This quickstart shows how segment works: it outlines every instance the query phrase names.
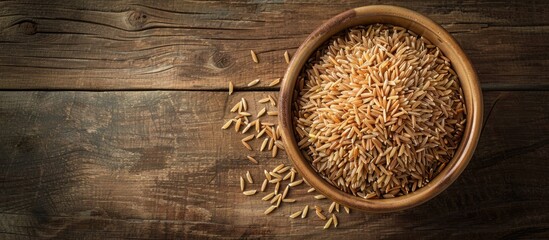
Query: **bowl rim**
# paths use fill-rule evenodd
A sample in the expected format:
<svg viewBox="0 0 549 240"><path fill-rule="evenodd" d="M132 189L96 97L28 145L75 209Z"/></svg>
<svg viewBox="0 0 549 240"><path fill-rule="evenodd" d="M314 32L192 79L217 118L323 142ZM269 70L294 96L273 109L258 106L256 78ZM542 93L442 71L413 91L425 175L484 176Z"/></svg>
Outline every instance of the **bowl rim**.
<svg viewBox="0 0 549 240"><path fill-rule="evenodd" d="M284 143L286 152L297 170L308 183L318 191L330 199L351 208L373 213L392 212L407 209L421 204L431 199L443 191L456 180L468 164L472 157L480 136L482 121L483 105L482 94L476 73L470 61L457 42L446 30L429 18L412 10L400 7L388 5L371 5L348 10L329 19L310 34L294 54L285 74L280 88L278 121L281 127L281 137ZM417 34L426 38L439 48L450 60L460 82L463 91L467 114L466 119L466 127L461 142L454 156L440 173L428 184L410 194L388 199L366 199L343 192L326 181L315 171L299 150L293 129L292 112L293 95L296 82L303 66L313 52L332 36L352 26L374 24L372 23L392 24L412 30Z"/></svg>

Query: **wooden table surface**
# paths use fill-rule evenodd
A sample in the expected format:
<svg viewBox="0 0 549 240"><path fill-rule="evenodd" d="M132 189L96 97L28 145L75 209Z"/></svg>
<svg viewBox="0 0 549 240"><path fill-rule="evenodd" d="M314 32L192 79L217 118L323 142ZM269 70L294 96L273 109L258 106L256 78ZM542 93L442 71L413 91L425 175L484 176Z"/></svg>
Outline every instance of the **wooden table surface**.
<svg viewBox="0 0 549 240"><path fill-rule="evenodd" d="M37 1L0 1L0 239L68 238L77 239L141 238L145 239L262 238L428 239L549 238L549 47L549 1L349 1L334 3L330 1L126 1L112 0L90 1ZM291 220L288 215L307 204L327 207L331 202L314 200L304 186L290 193L299 203L286 205L269 216L262 215L267 205L257 197L247 197L240 193L239 178L248 170L259 180L263 169L290 162L282 151L274 160L265 153L255 153L261 164L254 165L245 160L247 152L239 142L243 135L219 129L230 116L229 110L242 96L249 100L252 111L258 111L256 101L268 94L278 95L278 87L267 87L266 81L283 75L286 65L282 56L285 50L293 53L310 32L330 17L347 9L375 3L393 4L413 9L430 17L452 33L471 59L478 72L484 95L484 126L478 147L470 164L460 178L438 197L416 208L390 214L339 213L340 224L337 229L322 230L323 222L311 213L308 218ZM258 87L242 88L255 77L265 80ZM229 97L227 93L228 80L236 84L238 90ZM260 64L253 64L248 52L252 49L258 53Z"/></svg>

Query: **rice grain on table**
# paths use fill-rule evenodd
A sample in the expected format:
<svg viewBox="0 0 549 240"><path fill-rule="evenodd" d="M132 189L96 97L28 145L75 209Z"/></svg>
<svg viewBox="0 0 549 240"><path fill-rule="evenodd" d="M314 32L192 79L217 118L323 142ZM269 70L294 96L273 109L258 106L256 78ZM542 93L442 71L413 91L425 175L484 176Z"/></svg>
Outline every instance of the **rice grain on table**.
<svg viewBox="0 0 549 240"><path fill-rule="evenodd" d="M264 201L268 201L272 199L275 195L275 194L276 193L272 192L268 194L261 199Z"/></svg>
<svg viewBox="0 0 549 240"><path fill-rule="evenodd" d="M243 194L247 196L255 195L257 191L258 190L247 190L249 191L244 191Z"/></svg>
<svg viewBox="0 0 549 240"><path fill-rule="evenodd" d="M250 52L252 59L254 63L259 63L256 53L252 50L250 50Z"/></svg>
<svg viewBox="0 0 549 240"><path fill-rule="evenodd" d="M314 198L318 200L326 199L326 196L319 194L320 195L315 195Z"/></svg>
<svg viewBox="0 0 549 240"><path fill-rule="evenodd" d="M252 123L248 123L245 128L241 131L242 134L246 133L252 126Z"/></svg>
<svg viewBox="0 0 549 240"><path fill-rule="evenodd" d="M244 191L245 187L245 182L243 177L241 175L240 177L240 186L242 193Z"/></svg>
<svg viewBox="0 0 549 240"><path fill-rule="evenodd" d="M273 158L277 156L278 151L278 147L275 145L272 150L272 154L271 155Z"/></svg>
<svg viewBox="0 0 549 240"><path fill-rule="evenodd" d="M240 101L234 105L233 108L231 108L230 112L234 112L232 113L236 112L240 107L241 109L241 103Z"/></svg>
<svg viewBox="0 0 549 240"><path fill-rule="evenodd" d="M265 168L264 170L264 174L266 178L268 181L272 180L271 176Z"/></svg>
<svg viewBox="0 0 549 240"><path fill-rule="evenodd" d="M295 170L292 168L290 179L290 182L294 182L296 172L292 170Z"/></svg>
<svg viewBox="0 0 549 240"><path fill-rule="evenodd" d="M286 198L287 195L289 191L290 186L286 186L285 190L283 191L282 196L283 199Z"/></svg>
<svg viewBox="0 0 549 240"><path fill-rule="evenodd" d="M374 24L375 25L353 27L344 31L331 39L312 56L303 68L296 84L295 99L292 107L298 146L313 167L325 180L345 192L365 198L392 198L410 193L428 184L453 157L461 141L466 122L463 92L450 62L438 47L432 45L423 38L405 29L388 25Z"/></svg>
<svg viewBox="0 0 549 240"><path fill-rule="evenodd" d="M320 211L315 211L316 215L322 220L326 220L328 218Z"/></svg>
<svg viewBox="0 0 549 240"><path fill-rule="evenodd" d="M266 103L270 101L270 98L266 97L268 98L265 98L261 99L257 102L262 103Z"/></svg>
<svg viewBox="0 0 549 240"><path fill-rule="evenodd" d="M241 124L242 124L242 120L240 117L237 121L236 119L235 129L234 127L235 131L235 132L239 132Z"/></svg>
<svg viewBox="0 0 549 240"><path fill-rule="evenodd" d="M288 52L286 51L285 50L284 56L286 63L289 64L290 62L290 57Z"/></svg>
<svg viewBox="0 0 549 240"><path fill-rule="evenodd" d="M279 207L283 198L283 197L281 194L276 203L277 208L278 207Z"/></svg>
<svg viewBox="0 0 549 240"><path fill-rule="evenodd" d="M350 209L348 207L344 206L344 208L347 214L350 214Z"/></svg>
<svg viewBox="0 0 549 240"><path fill-rule="evenodd" d="M249 171L247 171L246 174L247 181L251 184L253 184L253 179Z"/></svg>
<svg viewBox="0 0 549 240"><path fill-rule="evenodd" d="M328 211L330 213L332 213L334 211L336 202L332 202L332 203L329 208Z"/></svg>
<svg viewBox="0 0 549 240"><path fill-rule="evenodd" d="M260 81L260 79L256 79L254 80L250 82L249 82L247 86L250 87L255 85L259 83Z"/></svg>
<svg viewBox="0 0 549 240"><path fill-rule="evenodd" d="M270 95L268 95L269 100L272 106L276 106L276 100Z"/></svg>
<svg viewBox="0 0 549 240"><path fill-rule="evenodd" d="M338 220L336 215L334 214L332 214L333 224L334 222L334 227L336 227L337 229L338 224Z"/></svg>
<svg viewBox="0 0 549 240"><path fill-rule="evenodd" d="M268 142L268 138L265 138L261 145L260 150L260 151L264 151L265 147L266 147Z"/></svg>
<svg viewBox="0 0 549 240"><path fill-rule="evenodd" d="M264 192L268 184L268 180L266 179L265 178L263 182L260 190L262 191L260 192Z"/></svg>
<svg viewBox="0 0 549 240"><path fill-rule="evenodd" d="M265 210L264 213L266 215L268 215L269 214L277 208L277 206L271 206Z"/></svg>
<svg viewBox="0 0 549 240"><path fill-rule="evenodd" d="M253 150L251 146L245 141L241 141L241 142L244 146L244 147L250 151L252 151Z"/></svg>
<svg viewBox="0 0 549 240"><path fill-rule="evenodd" d="M285 167L285 164L280 164L276 166L272 171L274 173L278 173L279 170Z"/></svg>
<svg viewBox="0 0 549 240"><path fill-rule="evenodd" d="M226 129L229 128L234 121L234 119L231 119L225 123L222 127L222 129Z"/></svg>
<svg viewBox="0 0 549 240"><path fill-rule="evenodd" d="M274 192L276 193L274 194L278 194L280 186L280 181L276 183Z"/></svg>
<svg viewBox="0 0 549 240"><path fill-rule="evenodd" d="M258 161L256 159L251 156L247 156L247 159L251 162L255 164L258 164Z"/></svg>
<svg viewBox="0 0 549 240"><path fill-rule="evenodd" d="M299 211L298 211L290 215L290 218L296 218L300 216L301 216L301 215L303 211L301 210Z"/></svg>
<svg viewBox="0 0 549 240"><path fill-rule="evenodd" d="M251 140L256 136L253 134L248 136L247 136L242 139L243 142L246 142Z"/></svg>
<svg viewBox="0 0 549 240"><path fill-rule="evenodd" d="M288 169L289 171L291 167L290 166L286 166L278 170L277 171L278 174L282 174L288 171ZM282 179L285 180L287 179Z"/></svg>
<svg viewBox="0 0 549 240"><path fill-rule="evenodd" d="M262 108L257 114L257 118L261 117L262 116L266 113L266 108Z"/></svg>
<svg viewBox="0 0 549 240"><path fill-rule="evenodd" d="M243 110L246 111L247 111L248 107L247 102L244 98L241 98L242 106Z"/></svg>
<svg viewBox="0 0 549 240"><path fill-rule="evenodd" d="M280 82L281 78L277 78L273 80L269 85L270 87L278 85Z"/></svg>
<svg viewBox="0 0 549 240"><path fill-rule="evenodd" d="M287 180L291 178L292 172L288 172L283 178L283 180Z"/></svg>
<svg viewBox="0 0 549 240"><path fill-rule="evenodd" d="M302 220L303 218L307 217L308 212L309 208L309 205L306 205L303 210L303 214L302 212L301 216Z"/></svg>
<svg viewBox="0 0 549 240"><path fill-rule="evenodd" d="M276 194L276 192L274 198L272 198L270 202L271 204L275 204L278 200L280 197L281 199L281 194Z"/></svg>
<svg viewBox="0 0 549 240"><path fill-rule="evenodd" d="M328 229L332 223L333 219L334 218L329 218L327 222L325 224L323 228L326 229ZM324 218L323 220L325 220Z"/></svg>
<svg viewBox="0 0 549 240"><path fill-rule="evenodd" d="M228 85L229 90L229 94L230 96L233 92L234 88L232 81L229 81L229 87Z"/></svg>
<svg viewBox="0 0 549 240"><path fill-rule="evenodd" d="M292 182L291 181L288 185L291 187L294 187L299 185L303 183L303 179L299 180L296 181Z"/></svg>

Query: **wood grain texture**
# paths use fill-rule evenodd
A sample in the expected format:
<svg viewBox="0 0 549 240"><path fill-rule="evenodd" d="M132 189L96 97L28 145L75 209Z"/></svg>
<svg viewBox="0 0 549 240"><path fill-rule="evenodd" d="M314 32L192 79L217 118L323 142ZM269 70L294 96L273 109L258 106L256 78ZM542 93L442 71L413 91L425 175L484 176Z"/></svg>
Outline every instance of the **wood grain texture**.
<svg viewBox="0 0 549 240"><path fill-rule="evenodd" d="M135 89L179 89L183 90L210 89L226 89L228 80L234 81L237 88L258 77L265 81L252 89L277 89L266 87L270 79L282 76L286 66L283 56L285 50L294 51L309 33L329 18L347 9L370 4L394 4L415 10L433 19L453 34L470 57L479 74L484 89L496 90L531 89L549 89L549 58L547 54L549 31L549 1L437 1L414 1L408 2L392 1L315 1L273 2L257 1L236 2L222 1L124 1L120 0L80 1L1 1L0 7L0 89L87 89L92 90ZM248 52L252 49L258 53L260 64L254 64Z"/></svg>
<svg viewBox="0 0 549 240"><path fill-rule="evenodd" d="M549 180L547 158L549 147L549 92L485 92L485 127L474 158L459 179L443 193L424 205L405 211L389 214L339 213L340 225L337 229L321 230L323 223L311 212L307 219L290 220L287 215L302 208L304 203L319 204L326 210L330 201L315 201L304 185L289 194L298 199L298 203L287 205L265 218L262 212L268 205L259 199L263 194L248 198L239 192L239 177L249 170L258 181L264 166L273 167L282 162L288 163L283 153L275 160L254 152L261 165L251 165L244 157L249 153L239 142L242 135L230 130L222 131L220 127L231 115L227 112L240 97L248 99L253 109L258 108L253 102L272 92L239 92L232 96L219 92L153 91L149 92L0 92L0 124L3 128L0 137L0 239L55 238L102 239L123 237L148 239L169 238L197 239L210 238L325 238L374 239L385 238L411 239L549 238ZM260 182L251 187L259 188Z"/></svg>

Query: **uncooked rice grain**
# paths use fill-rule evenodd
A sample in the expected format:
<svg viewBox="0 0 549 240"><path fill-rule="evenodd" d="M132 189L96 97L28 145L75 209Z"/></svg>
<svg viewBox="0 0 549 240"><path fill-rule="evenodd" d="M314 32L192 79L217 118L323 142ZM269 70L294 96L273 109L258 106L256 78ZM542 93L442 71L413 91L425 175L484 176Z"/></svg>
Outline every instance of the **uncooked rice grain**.
<svg viewBox="0 0 549 240"><path fill-rule="evenodd" d="M247 159L251 162L255 164L258 164L258 161L256 159L251 156L247 156Z"/></svg>
<svg viewBox="0 0 549 240"><path fill-rule="evenodd" d="M327 218L322 212L317 210L316 212L315 210L316 215L322 220L326 220Z"/></svg>
<svg viewBox="0 0 549 240"><path fill-rule="evenodd" d="M263 108L258 112L257 117L258 118L262 116L266 113L266 108Z"/></svg>
<svg viewBox="0 0 549 240"><path fill-rule="evenodd" d="M334 218L329 218L327 222L325 224L323 228L326 229L328 229L332 223L333 219ZM325 220L324 218L323 220Z"/></svg>
<svg viewBox="0 0 549 240"><path fill-rule="evenodd" d="M289 190L290 186L286 186L285 190L283 192L282 197L283 199L286 198L287 195Z"/></svg>
<svg viewBox="0 0 549 240"><path fill-rule="evenodd" d="M291 181L288 185L291 187L294 187L299 185L303 183L303 179L299 180L296 181L292 182Z"/></svg>
<svg viewBox="0 0 549 240"><path fill-rule="evenodd" d="M241 124L242 124L242 120L240 117L237 121L236 119L235 129L234 127L235 131L235 132L239 132Z"/></svg>
<svg viewBox="0 0 549 240"><path fill-rule="evenodd" d="M250 50L250 52L253 62L258 63L259 63L256 53L252 50Z"/></svg>
<svg viewBox="0 0 549 240"><path fill-rule="evenodd" d="M302 215L301 213L301 218L303 218L307 217L308 212L309 208L309 205L306 205L304 208Z"/></svg>
<svg viewBox="0 0 549 240"><path fill-rule="evenodd" d="M241 191L243 192L245 188L245 182L243 177L241 175L240 177L240 183Z"/></svg>
<svg viewBox="0 0 549 240"><path fill-rule="evenodd" d="M271 206L265 210L264 214L267 215L269 214L277 208L277 206Z"/></svg>
<svg viewBox="0 0 549 240"><path fill-rule="evenodd" d="M236 112L240 107L241 109L241 103L240 101L234 105L233 108L231 108L230 112L234 112L232 113Z"/></svg>
<svg viewBox="0 0 549 240"><path fill-rule="evenodd" d="M267 180L270 180L268 181L272 180L271 177L271 176L265 168L264 173L264 174Z"/></svg>
<svg viewBox="0 0 549 240"><path fill-rule="evenodd" d="M283 163L275 167L272 171L274 173L278 173L279 170L285 167L285 163L284 165Z"/></svg>
<svg viewBox="0 0 549 240"><path fill-rule="evenodd" d="M266 103L270 101L270 98L266 97L268 98L265 98L261 99L257 102L262 103Z"/></svg>
<svg viewBox="0 0 549 240"><path fill-rule="evenodd" d="M264 192L267 186L268 182L267 178L266 180L265 178L264 180L261 187L261 192Z"/></svg>
<svg viewBox="0 0 549 240"><path fill-rule="evenodd" d="M278 85L280 82L281 78L277 78L273 80L269 85L270 87Z"/></svg>
<svg viewBox="0 0 549 240"><path fill-rule="evenodd" d="M250 196L256 194L257 190L247 190L249 191L244 191L243 194L247 196Z"/></svg>
<svg viewBox="0 0 549 240"><path fill-rule="evenodd" d="M272 192L268 194L261 199L264 201L268 201L274 197L276 195L274 194L276 193Z"/></svg>
<svg viewBox="0 0 549 240"><path fill-rule="evenodd" d="M266 147L268 142L268 138L265 138L261 145L260 150L260 151L264 151L265 147Z"/></svg>
<svg viewBox="0 0 549 240"><path fill-rule="evenodd" d="M253 179L249 171L247 171L246 174L247 181L251 184L253 184L253 182L254 184Z"/></svg>
<svg viewBox="0 0 549 240"><path fill-rule="evenodd" d="M332 213L335 208L335 206L336 202L332 202L332 203L329 208L328 211L330 213Z"/></svg>
<svg viewBox="0 0 549 240"><path fill-rule="evenodd" d="M241 141L241 142L245 147L246 148L251 151L253 150L251 146L245 141Z"/></svg>
<svg viewBox="0 0 549 240"><path fill-rule="evenodd" d="M242 139L243 142L246 142L251 140L256 136L253 134L251 135L250 135Z"/></svg>
<svg viewBox="0 0 549 240"><path fill-rule="evenodd" d="M231 119L225 123L222 127L222 129L226 129L229 128L234 121L234 119Z"/></svg>
<svg viewBox="0 0 549 240"><path fill-rule="evenodd" d="M292 172L288 172L283 178L283 180L287 180L291 178L291 176Z"/></svg>
<svg viewBox="0 0 549 240"><path fill-rule="evenodd" d="M278 151L278 147L276 146L274 146L272 150L272 156L273 158L277 156Z"/></svg>
<svg viewBox="0 0 549 240"><path fill-rule="evenodd" d="M318 200L326 199L326 196L322 195L315 195L314 198Z"/></svg>
<svg viewBox="0 0 549 240"><path fill-rule="evenodd" d="M246 111L247 111L248 107L247 102L244 98L241 98L242 106L243 110Z"/></svg>
<svg viewBox="0 0 549 240"><path fill-rule="evenodd" d="M250 87L255 85L259 83L260 81L260 79L256 79L254 80L250 82L249 82L247 86Z"/></svg>
<svg viewBox="0 0 549 240"><path fill-rule="evenodd" d="M303 211L301 210L299 211L298 211L290 215L290 218L296 218L300 216L301 215Z"/></svg>

